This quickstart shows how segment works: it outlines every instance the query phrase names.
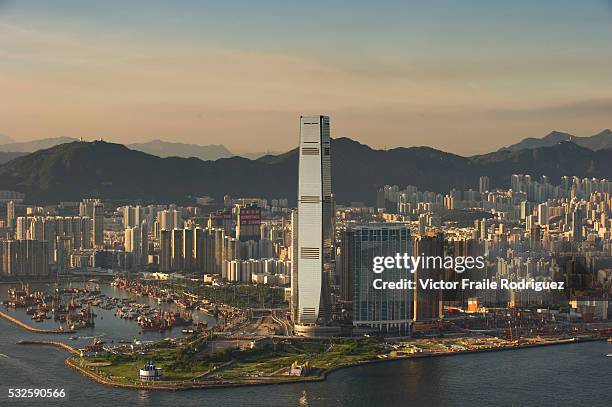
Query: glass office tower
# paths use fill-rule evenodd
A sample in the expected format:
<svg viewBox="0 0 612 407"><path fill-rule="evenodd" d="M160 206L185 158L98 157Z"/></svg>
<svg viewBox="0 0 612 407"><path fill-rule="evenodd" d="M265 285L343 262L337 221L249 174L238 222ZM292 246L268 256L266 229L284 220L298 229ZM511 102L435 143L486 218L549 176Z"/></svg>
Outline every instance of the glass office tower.
<svg viewBox="0 0 612 407"><path fill-rule="evenodd" d="M302 325L326 325L330 317L330 303L329 280L333 266L333 209L331 185L330 136L330 124L328 116L301 116L300 123L299 167L297 226L297 246L294 250L294 262L297 261L296 276L292 279L294 294L294 323Z"/></svg>

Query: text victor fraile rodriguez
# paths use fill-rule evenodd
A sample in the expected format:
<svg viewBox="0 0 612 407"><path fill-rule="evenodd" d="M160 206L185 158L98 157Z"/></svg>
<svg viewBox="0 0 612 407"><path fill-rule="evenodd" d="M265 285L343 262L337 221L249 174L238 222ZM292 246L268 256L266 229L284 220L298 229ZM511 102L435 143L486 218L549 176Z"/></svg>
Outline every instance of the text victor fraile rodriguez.
<svg viewBox="0 0 612 407"><path fill-rule="evenodd" d="M373 258L372 272L378 276L372 282L373 288L377 290L413 290L417 289L430 290L522 290L532 290L536 291L551 290L564 290L564 282L546 281L536 281L532 279L519 279L515 281L503 278L498 280L484 279L473 280L469 278L463 278L459 280L446 280L429 277L425 278L419 277L419 271L442 271L453 270L457 275L472 270L482 270L487 266L483 256L427 256L423 255L413 256L406 253L397 253L393 256L377 256ZM401 270L408 271L412 274L416 274L416 278L402 278L390 281L383 278L383 272L392 270Z"/></svg>

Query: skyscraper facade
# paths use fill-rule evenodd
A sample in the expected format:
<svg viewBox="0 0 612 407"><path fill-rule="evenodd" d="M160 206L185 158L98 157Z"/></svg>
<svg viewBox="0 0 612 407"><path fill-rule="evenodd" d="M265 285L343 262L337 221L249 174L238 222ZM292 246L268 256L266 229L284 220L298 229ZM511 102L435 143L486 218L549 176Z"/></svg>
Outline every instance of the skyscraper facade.
<svg viewBox="0 0 612 407"><path fill-rule="evenodd" d="M442 289L424 289L419 284L419 279L425 280L429 278L438 281L444 278L444 269L435 264L434 267L426 268L419 268L413 275L415 286L413 293L413 313L415 321L428 321L441 319L443 315ZM413 256L439 256L444 257L445 253L445 239L443 233L428 232L425 236L420 236L414 241L413 248Z"/></svg>
<svg viewBox="0 0 612 407"><path fill-rule="evenodd" d="M92 227L94 247L97 248L104 248L104 205L100 202L98 202L93 205L93 227Z"/></svg>
<svg viewBox="0 0 612 407"><path fill-rule="evenodd" d="M16 220L15 213L15 204L12 200L7 203L7 218L6 216L7 222L7 228L12 229L10 230L14 229L15 225L15 218Z"/></svg>
<svg viewBox="0 0 612 407"><path fill-rule="evenodd" d="M293 279L293 289L297 291L294 320L297 325L325 325L330 318L329 277L332 272L333 237L330 144L330 124L328 116L301 116L300 121L300 134L299 157L297 250L293 249L297 264L297 275Z"/></svg>
<svg viewBox="0 0 612 407"><path fill-rule="evenodd" d="M490 190L490 180L488 176L481 176L479 180L479 192L482 194Z"/></svg>
<svg viewBox="0 0 612 407"><path fill-rule="evenodd" d="M382 256L394 256L398 253L408 253L411 246L410 231L408 227L403 225L377 224L370 224L356 227L352 230L344 233L346 234L342 264L348 268L345 277L348 281L343 283L352 286L344 288L352 294L352 322L355 327L368 330L373 330L386 333L391 332L402 334L409 334L412 320L410 291L397 290L373 289L374 279L381 279L385 281L399 281L412 279L412 275L408 269L390 269L379 275L372 272L373 257Z"/></svg>

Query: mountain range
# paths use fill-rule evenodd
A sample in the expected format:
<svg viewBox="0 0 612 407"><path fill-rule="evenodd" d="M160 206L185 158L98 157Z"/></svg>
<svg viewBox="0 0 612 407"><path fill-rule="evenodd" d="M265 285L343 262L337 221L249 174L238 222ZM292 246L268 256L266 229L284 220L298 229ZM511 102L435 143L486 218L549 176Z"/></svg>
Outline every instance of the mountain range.
<svg viewBox="0 0 612 407"><path fill-rule="evenodd" d="M25 192L27 202L50 203L92 197L117 200L138 200L142 202L185 202L186 198L207 195L220 201L225 193L234 196L256 196L270 198L288 198L294 202L297 192L298 148L280 155L267 155L256 160L239 157L224 158L214 161L204 161L197 158L168 157L164 158L134 150L120 144L96 141L92 142L70 142L22 156L0 166L0 188ZM535 177L547 175L556 183L562 175L575 175L581 177L612 178L612 148L594 151L571 142L563 142L550 146L515 151L505 150L472 157L464 157L427 147L396 148L388 150L377 150L347 138L332 139L332 185L339 204L355 201L374 203L377 189L386 184L415 185L420 189L444 193L453 188L462 189L477 188L479 175L489 175L492 187L507 187L512 173L528 173Z"/></svg>
<svg viewBox="0 0 612 407"><path fill-rule="evenodd" d="M140 151L163 158L168 157L195 157L205 161L231 157L235 155L222 145L208 145L204 146L195 144L190 144L170 142L159 140L153 140L143 143L136 143L128 144L127 147L131 149Z"/></svg>
<svg viewBox="0 0 612 407"><path fill-rule="evenodd" d="M174 142L170 142L157 139L141 143L133 143L125 145L131 149L136 150L161 157L185 157L183 158L195 157L205 161L232 157L238 155L251 159L256 159L269 153L257 152L240 154L236 154L227 149L224 145L207 145L189 144ZM14 158L18 156L59 145L80 140L70 137L45 138L26 142L15 142L6 136L0 135L0 152L9 152L13 155L6 155L0 154L0 164L8 161L8 157Z"/></svg>
<svg viewBox="0 0 612 407"><path fill-rule="evenodd" d="M578 145L595 151L612 148L612 132L610 129L606 129L592 136L583 137L575 136L571 134L557 131L553 131L544 137L542 138L526 138L517 143L501 149L502 150L518 151L524 149L530 149L540 147L552 146L565 141L569 141Z"/></svg>

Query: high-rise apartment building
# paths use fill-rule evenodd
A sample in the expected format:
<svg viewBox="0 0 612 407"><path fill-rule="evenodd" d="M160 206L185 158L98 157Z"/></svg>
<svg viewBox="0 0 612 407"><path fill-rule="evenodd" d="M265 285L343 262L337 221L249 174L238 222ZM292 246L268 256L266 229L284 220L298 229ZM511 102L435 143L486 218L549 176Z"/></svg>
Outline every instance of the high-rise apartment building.
<svg viewBox="0 0 612 407"><path fill-rule="evenodd" d="M294 248L297 265L297 276L294 276L292 289L297 291L294 321L298 332L298 325L325 325L330 317L329 277L332 272L333 238L331 175L330 147L330 122L328 116L301 116L300 122L299 165L297 227L297 252Z"/></svg>
<svg viewBox="0 0 612 407"><path fill-rule="evenodd" d="M36 240L0 240L0 277L12 278L33 277L45 277L50 275L48 242Z"/></svg>
<svg viewBox="0 0 612 407"><path fill-rule="evenodd" d="M124 206L123 209L123 216L124 228L130 228L135 226L139 226L142 221L143 213L143 208L140 206Z"/></svg>
<svg viewBox="0 0 612 407"><path fill-rule="evenodd" d="M170 230L163 229L160 231L159 256L159 267L160 271L165 272L171 271L172 267L172 231Z"/></svg>
<svg viewBox="0 0 612 407"><path fill-rule="evenodd" d="M183 266L183 229L173 229L171 232L171 266L172 270L182 270Z"/></svg>
<svg viewBox="0 0 612 407"><path fill-rule="evenodd" d="M157 215L157 221L158 219L160 229L164 229L171 230L176 228L181 230L183 227L183 222L182 217L180 212L175 209L169 209L167 210L159 211Z"/></svg>
<svg viewBox="0 0 612 407"><path fill-rule="evenodd" d="M488 176L481 176L479 180L479 191L481 194L486 192L490 190L490 180Z"/></svg>
<svg viewBox="0 0 612 407"><path fill-rule="evenodd" d="M93 225L92 229L93 235L93 242L95 248L104 248L104 205L100 202L96 202L93 206Z"/></svg>
<svg viewBox="0 0 612 407"><path fill-rule="evenodd" d="M15 219L16 221L15 212L15 204L12 200L7 203L7 218L6 216L7 222L7 227L12 230L15 226Z"/></svg>
<svg viewBox="0 0 612 407"><path fill-rule="evenodd" d="M143 220L141 223L140 232L140 243L141 247L140 254L140 263L145 266L148 262L149 248L149 230L147 221Z"/></svg>
<svg viewBox="0 0 612 407"><path fill-rule="evenodd" d="M187 271L193 271L195 267L196 260L195 253L195 233L194 229L183 229L182 248L183 265L183 269Z"/></svg>
<svg viewBox="0 0 612 407"><path fill-rule="evenodd" d="M92 226L91 227L91 240L94 248L103 248L104 242L104 206L99 199L95 198L83 199L79 206L79 216L83 218L87 217L91 219Z"/></svg>

